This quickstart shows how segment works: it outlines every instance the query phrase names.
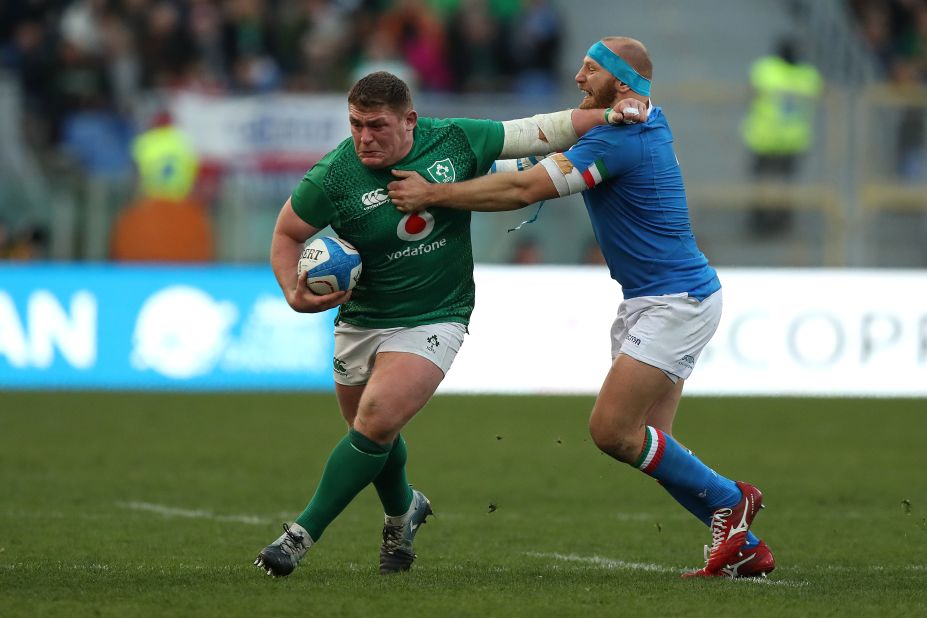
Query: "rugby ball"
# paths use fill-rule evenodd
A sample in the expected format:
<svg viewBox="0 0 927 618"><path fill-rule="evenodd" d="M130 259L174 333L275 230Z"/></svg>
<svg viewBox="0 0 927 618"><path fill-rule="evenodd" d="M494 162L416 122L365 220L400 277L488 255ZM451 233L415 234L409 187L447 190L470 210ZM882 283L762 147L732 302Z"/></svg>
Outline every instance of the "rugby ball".
<svg viewBox="0 0 927 618"><path fill-rule="evenodd" d="M306 283L310 291L320 295L349 290L355 287L362 270L361 258L357 250L350 244L340 238L330 237L318 237L305 246L298 263L298 275L308 271Z"/></svg>

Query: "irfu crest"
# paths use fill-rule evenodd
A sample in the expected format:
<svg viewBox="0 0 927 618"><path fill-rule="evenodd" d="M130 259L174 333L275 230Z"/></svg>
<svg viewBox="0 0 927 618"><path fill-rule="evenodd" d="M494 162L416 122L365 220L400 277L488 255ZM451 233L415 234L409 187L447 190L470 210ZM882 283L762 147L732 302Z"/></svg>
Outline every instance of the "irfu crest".
<svg viewBox="0 0 927 618"><path fill-rule="evenodd" d="M447 183L454 182L456 178L456 173L453 164L449 158L447 158L434 162L427 170L434 181L438 183Z"/></svg>

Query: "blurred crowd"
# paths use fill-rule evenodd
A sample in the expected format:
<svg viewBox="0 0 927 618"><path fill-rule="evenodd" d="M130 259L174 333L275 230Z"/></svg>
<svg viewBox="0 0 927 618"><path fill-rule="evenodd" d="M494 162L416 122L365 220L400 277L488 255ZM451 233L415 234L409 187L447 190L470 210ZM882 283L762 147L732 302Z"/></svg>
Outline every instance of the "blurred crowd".
<svg viewBox="0 0 927 618"><path fill-rule="evenodd" d="M38 156L39 164L60 189L66 192L65 177L74 172L118 185L139 173L135 141L155 128L165 95L182 91L221 95L245 95L272 92L346 92L358 78L375 70L388 70L400 76L417 92L452 93L510 93L531 96L554 93L563 22L548 0L0 0L0 86L13 80L19 85L20 106L0 135L15 136L16 142L0 158L0 259L29 259L49 254L48 212L26 212L15 165L19 140ZM123 227L154 230L159 228L137 213ZM103 233L76 232L89 247Z"/></svg>
<svg viewBox="0 0 927 618"><path fill-rule="evenodd" d="M899 94L915 95L927 86L927 0L848 0L851 10L857 21L860 33L877 59L884 73ZM922 105L915 104L902 108L897 130L895 170L900 178L911 181L921 181L927 174L927 118Z"/></svg>
<svg viewBox="0 0 927 618"><path fill-rule="evenodd" d="M849 0L850 8L858 23L861 34L887 74L898 80L915 80L921 83L927 83L927 0Z"/></svg>
<svg viewBox="0 0 927 618"><path fill-rule="evenodd" d="M34 127L49 142L59 141L67 117L75 111L104 110L125 115L149 89L168 90L184 89L220 93L257 93L282 90L310 92L345 91L358 76L377 69L388 69L409 80L417 91L460 92L545 92L553 90L562 23L548 0L20 0L0 3L0 67L15 74L23 88Z"/></svg>

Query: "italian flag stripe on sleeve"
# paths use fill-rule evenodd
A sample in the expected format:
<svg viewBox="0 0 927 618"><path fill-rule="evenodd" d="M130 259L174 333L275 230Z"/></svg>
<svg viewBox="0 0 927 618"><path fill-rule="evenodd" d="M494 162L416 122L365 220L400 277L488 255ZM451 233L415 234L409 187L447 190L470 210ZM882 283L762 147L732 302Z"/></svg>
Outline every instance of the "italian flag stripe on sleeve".
<svg viewBox="0 0 927 618"><path fill-rule="evenodd" d="M581 174L588 188L591 188L602 182L608 176L606 168L602 160L601 159L597 159Z"/></svg>

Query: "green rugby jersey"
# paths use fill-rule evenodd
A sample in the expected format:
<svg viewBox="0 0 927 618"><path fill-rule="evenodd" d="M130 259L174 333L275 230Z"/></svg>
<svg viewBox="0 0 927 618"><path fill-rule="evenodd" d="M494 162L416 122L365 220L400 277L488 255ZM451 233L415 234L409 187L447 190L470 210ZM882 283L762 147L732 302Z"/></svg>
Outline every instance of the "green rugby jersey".
<svg viewBox="0 0 927 618"><path fill-rule="evenodd" d="M502 150L504 134L501 122L487 120L419 118L411 151L404 159L387 169L373 170L364 166L357 157L351 137L347 139L309 170L292 194L291 203L296 214L312 226L320 228L330 224L337 234L357 248L363 263L362 273L350 300L340 307L337 320L363 327L385 328L447 322L468 323L474 305L475 291L470 226L471 212L438 208L405 215L394 208L385 186L395 179L390 169L415 170L429 182L458 182L485 174Z"/></svg>

